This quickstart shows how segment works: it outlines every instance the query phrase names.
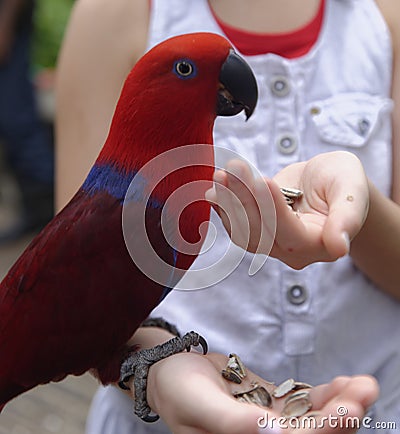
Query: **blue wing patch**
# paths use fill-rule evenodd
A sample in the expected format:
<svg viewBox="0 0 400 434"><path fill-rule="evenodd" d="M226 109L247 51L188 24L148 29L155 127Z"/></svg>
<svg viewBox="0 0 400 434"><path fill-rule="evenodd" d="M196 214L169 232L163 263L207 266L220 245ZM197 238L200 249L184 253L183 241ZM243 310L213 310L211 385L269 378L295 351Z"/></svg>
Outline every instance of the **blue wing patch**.
<svg viewBox="0 0 400 434"><path fill-rule="evenodd" d="M87 194L91 196L100 191L104 191L122 203L126 200L139 202L143 202L147 196L145 192L148 185L148 181L136 171L132 172L126 172L118 168L111 164L100 164L96 163L92 168L82 186L82 188ZM161 208L162 204L150 195L147 205L154 208Z"/></svg>

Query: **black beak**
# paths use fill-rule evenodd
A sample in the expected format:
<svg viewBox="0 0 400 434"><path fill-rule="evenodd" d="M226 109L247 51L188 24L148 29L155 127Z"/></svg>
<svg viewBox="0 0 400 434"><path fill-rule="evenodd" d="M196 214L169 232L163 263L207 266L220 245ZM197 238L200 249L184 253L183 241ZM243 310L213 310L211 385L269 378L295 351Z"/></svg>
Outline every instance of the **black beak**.
<svg viewBox="0 0 400 434"><path fill-rule="evenodd" d="M256 80L252 71L248 64L232 50L222 66L219 78L220 82L220 88L218 92L217 109L217 115L222 116L232 116L237 114L244 110L246 115L246 120L250 118L255 108L258 97L258 90Z"/></svg>

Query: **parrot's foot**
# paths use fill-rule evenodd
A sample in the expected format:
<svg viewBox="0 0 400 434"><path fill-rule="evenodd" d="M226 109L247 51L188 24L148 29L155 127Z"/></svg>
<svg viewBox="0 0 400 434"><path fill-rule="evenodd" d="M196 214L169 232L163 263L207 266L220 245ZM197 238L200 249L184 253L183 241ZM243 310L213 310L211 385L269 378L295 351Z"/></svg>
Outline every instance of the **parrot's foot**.
<svg viewBox="0 0 400 434"><path fill-rule="evenodd" d="M126 384L132 376L134 377L135 399L134 411L136 415L146 422L154 422L159 419L159 415L150 415L151 410L147 402L146 394L148 373L149 369L153 364L170 356L184 351L185 350L190 351L191 347L201 345L204 355L208 350L208 345L204 338L195 332L192 331L187 333L182 337L176 337L164 343L149 349L144 349L130 354L121 366L119 386L123 389L130 389Z"/></svg>

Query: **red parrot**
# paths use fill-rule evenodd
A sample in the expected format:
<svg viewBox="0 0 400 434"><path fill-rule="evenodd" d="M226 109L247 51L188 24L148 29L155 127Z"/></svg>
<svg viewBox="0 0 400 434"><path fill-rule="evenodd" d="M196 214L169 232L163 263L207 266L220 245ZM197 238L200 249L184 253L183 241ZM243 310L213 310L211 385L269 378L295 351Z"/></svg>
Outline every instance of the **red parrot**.
<svg viewBox="0 0 400 434"><path fill-rule="evenodd" d="M8 401L37 385L60 380L69 374L80 375L89 370L95 371L102 384L118 381L120 374L120 367L128 351L127 342L162 297L183 275L179 272L170 279L169 285L163 285L142 273L132 260L125 244L121 224L122 210L127 190L138 171L153 158L169 150L190 144L210 144L203 156L206 164L183 168L168 175L155 187L146 206L146 226L151 243L158 255L171 265L185 270L190 267L198 252L181 253L167 243L160 225L163 204L174 191L187 183L199 180L212 182L213 170L212 130L216 115L232 116L243 110L249 118L257 102L257 87L251 69L234 51L225 38L209 33L194 33L171 38L154 47L139 60L126 79L113 118L107 139L86 180L72 199L34 239L7 274L0 286L0 411ZM166 218L179 220L179 229L186 242L195 243L199 240L198 226L209 218L210 206L204 199L188 206L181 217L174 214L174 205L169 206ZM130 194L129 202L140 209L148 180L141 178Z"/></svg>

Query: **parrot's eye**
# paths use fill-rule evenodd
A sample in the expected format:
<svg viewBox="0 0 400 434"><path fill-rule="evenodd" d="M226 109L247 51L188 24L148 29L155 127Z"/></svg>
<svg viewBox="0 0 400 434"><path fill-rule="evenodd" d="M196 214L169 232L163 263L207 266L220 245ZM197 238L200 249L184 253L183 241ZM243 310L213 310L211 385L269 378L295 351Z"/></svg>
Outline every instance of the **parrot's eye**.
<svg viewBox="0 0 400 434"><path fill-rule="evenodd" d="M181 59L183 60L176 61L174 65L174 71L178 76L179 78L184 79L188 79L194 77L196 74L196 69L194 64L192 61L185 59Z"/></svg>

